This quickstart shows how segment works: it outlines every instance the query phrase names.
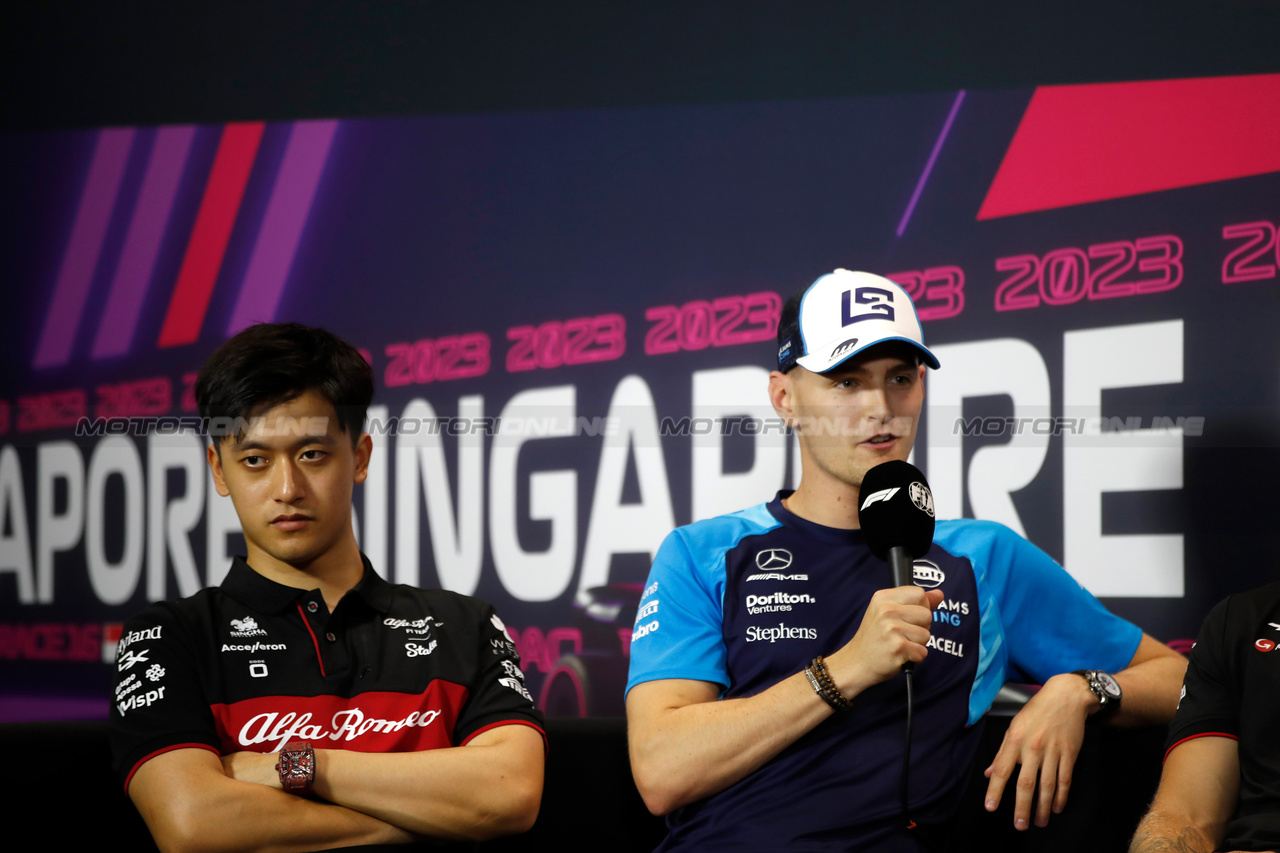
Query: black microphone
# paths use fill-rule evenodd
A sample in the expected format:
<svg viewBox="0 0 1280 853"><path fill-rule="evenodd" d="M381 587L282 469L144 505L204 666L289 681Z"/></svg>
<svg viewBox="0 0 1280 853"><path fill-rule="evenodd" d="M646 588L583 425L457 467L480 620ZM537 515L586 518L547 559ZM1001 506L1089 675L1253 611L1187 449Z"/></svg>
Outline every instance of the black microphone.
<svg viewBox="0 0 1280 853"><path fill-rule="evenodd" d="M935 515L932 494L922 473L906 461L892 460L873 467L865 475L860 488L859 520L868 545L876 556L889 562L892 572L893 586L899 587L913 582L912 560L925 555L931 547L935 526Z"/></svg>
<svg viewBox="0 0 1280 853"><path fill-rule="evenodd" d="M892 460L873 467L864 476L860 489L859 519L868 546L876 556L889 562L892 571L893 587L900 587L913 582L913 560L926 554L931 548L936 521L932 495L925 479L919 470L905 461ZM909 791L913 705L913 664L908 660L902 667L906 689L906 725L900 793L904 821L909 828L916 825L910 818Z"/></svg>

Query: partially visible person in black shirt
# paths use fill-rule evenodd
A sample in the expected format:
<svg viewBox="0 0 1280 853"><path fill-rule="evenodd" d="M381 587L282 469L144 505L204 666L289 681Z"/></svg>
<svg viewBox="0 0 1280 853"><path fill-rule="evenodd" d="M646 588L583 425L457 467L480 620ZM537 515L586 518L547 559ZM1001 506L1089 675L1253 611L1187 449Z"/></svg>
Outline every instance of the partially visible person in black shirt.
<svg viewBox="0 0 1280 853"><path fill-rule="evenodd" d="M387 583L359 552L352 526L352 489L366 479L373 442L362 426L373 391L372 370L355 348L325 331L291 324L254 325L222 345L202 367L195 390L211 440L207 458L218 493L231 498L246 538L247 556L235 560L221 585L182 600L155 603L126 625L119 646L110 726L116 771L161 849L313 850L445 840L474 840L528 830L536 816L542 791L545 745L541 718L528 695L511 638L490 605L468 596Z"/></svg>
<svg viewBox="0 0 1280 853"><path fill-rule="evenodd" d="M1226 598L1209 613L1190 656L1179 707L1171 725L1161 783L1150 810L1131 842L1130 853L1157 851L1272 851L1280 849L1280 729L1276 725L1276 704L1280 697L1280 583L1274 583Z"/></svg>

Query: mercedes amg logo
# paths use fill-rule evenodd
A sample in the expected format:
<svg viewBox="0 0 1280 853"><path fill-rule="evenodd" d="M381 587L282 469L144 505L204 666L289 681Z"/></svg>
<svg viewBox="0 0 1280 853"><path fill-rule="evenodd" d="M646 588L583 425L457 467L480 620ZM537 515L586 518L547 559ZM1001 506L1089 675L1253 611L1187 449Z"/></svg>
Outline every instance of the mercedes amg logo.
<svg viewBox="0 0 1280 853"><path fill-rule="evenodd" d="M774 571L788 568L792 562L792 553L785 549L769 549L759 552L756 556L756 564L761 570Z"/></svg>

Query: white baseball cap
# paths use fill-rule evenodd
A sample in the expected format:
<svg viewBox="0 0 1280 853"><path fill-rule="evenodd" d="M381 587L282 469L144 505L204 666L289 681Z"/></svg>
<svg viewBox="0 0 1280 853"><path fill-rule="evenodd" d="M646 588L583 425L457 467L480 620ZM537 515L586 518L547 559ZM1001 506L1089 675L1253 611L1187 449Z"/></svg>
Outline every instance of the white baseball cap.
<svg viewBox="0 0 1280 853"><path fill-rule="evenodd" d="M903 288L891 280L871 273L838 269L820 277L804 290L792 296L783 307L778 329L778 370L785 372L798 365L814 373L826 373L875 344L899 340L918 349L925 365L936 369L940 367L938 360L924 344L921 325L910 297Z"/></svg>

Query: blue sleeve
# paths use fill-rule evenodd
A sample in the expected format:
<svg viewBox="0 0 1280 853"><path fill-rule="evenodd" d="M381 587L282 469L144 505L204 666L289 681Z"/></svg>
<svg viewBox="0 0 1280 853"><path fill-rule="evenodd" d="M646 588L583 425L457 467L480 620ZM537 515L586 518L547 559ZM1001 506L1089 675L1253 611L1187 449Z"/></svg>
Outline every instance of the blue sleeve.
<svg viewBox="0 0 1280 853"><path fill-rule="evenodd" d="M684 529L678 529L667 536L654 561L639 608L630 646L630 663L627 690L643 682L671 678L707 681L727 687L729 682L723 637L724 549L712 550L695 557Z"/></svg>
<svg viewBox="0 0 1280 853"><path fill-rule="evenodd" d="M1040 684L1053 675L1083 669L1099 669L1114 673L1128 666L1143 635L1139 627L1111 613L1046 553L1003 525L992 524L991 558L987 568L987 581L999 607L1011 665Z"/></svg>

